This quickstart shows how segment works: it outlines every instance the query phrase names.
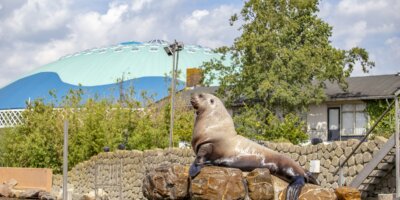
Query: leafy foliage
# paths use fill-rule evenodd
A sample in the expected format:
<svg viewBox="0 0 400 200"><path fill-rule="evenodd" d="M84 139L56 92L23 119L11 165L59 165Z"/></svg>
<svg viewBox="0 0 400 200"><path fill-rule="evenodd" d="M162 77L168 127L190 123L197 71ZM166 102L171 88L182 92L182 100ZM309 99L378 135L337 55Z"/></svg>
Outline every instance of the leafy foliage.
<svg viewBox="0 0 400 200"><path fill-rule="evenodd" d="M238 133L247 137L253 138L259 140L264 140L280 142L290 142L294 144L298 144L305 141L309 137L305 133L305 122L300 119L297 115L290 113L285 116L281 121L276 115L270 114L264 115L266 119L259 120L258 116L260 115L256 112L263 110L257 105L255 106L246 108L243 113L235 116L234 119Z"/></svg>
<svg viewBox="0 0 400 200"><path fill-rule="evenodd" d="M228 104L232 105L239 104L246 104L245 110L240 112L247 117L246 124L252 126L253 131L262 135L275 124L269 120L274 113L283 123L288 112L294 114L305 111L310 103L319 103L325 99L324 89L326 81L337 82L344 90L347 85L344 79L349 76L356 64L360 65L365 72L375 64L369 60L368 54L364 49L356 47L349 50L343 50L333 47L329 39L332 34L332 27L317 16L318 6L318 0L302 1L248 0L241 11L241 17L235 15L231 17L231 25L240 18L244 21L241 27L242 35L235 39L233 46L220 48L218 52L231 54L234 62L232 66L224 66L221 61L214 60L206 64L203 68L205 84L219 82L219 96L226 96ZM276 135L272 138L288 137L288 135ZM244 116L236 119L244 119Z"/></svg>
<svg viewBox="0 0 400 200"><path fill-rule="evenodd" d="M394 105L389 112L378 124L375 128L372 133L375 136L382 136L388 138L394 133L395 133L395 110ZM369 118L370 116L369 125L370 127L375 123L380 116L387 108L389 104L390 103L383 100L376 100L374 101L369 101L367 102L366 113L367 111Z"/></svg>
<svg viewBox="0 0 400 200"><path fill-rule="evenodd" d="M27 105L27 109L23 112L24 123L14 128L5 129L0 142L0 163L5 166L26 167L45 167L52 168L55 173L61 173L63 149L63 124L65 119L69 121L69 164L70 168L78 163L88 159L92 156L102 152L104 147L109 147L111 151L116 150L119 144L125 144L128 149L137 149L141 150L155 148L164 148L168 146L169 121L166 121L165 116L169 113L168 104L161 106L156 106L151 99L147 98L145 102L138 102L133 97L133 90L125 93L124 97L117 101L110 99L89 99L82 103L82 98L85 93L81 90L72 91L64 98L60 105L62 109L58 108L52 103L47 104L39 99ZM193 122L193 113L187 106L177 106L175 113L174 144L181 140L190 141ZM144 104L149 106L142 108Z"/></svg>

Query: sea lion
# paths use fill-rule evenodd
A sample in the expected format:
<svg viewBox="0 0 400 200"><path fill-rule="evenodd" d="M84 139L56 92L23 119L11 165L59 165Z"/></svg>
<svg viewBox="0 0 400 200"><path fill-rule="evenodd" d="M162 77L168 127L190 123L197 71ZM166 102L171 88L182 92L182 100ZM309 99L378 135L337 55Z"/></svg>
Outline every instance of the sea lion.
<svg viewBox="0 0 400 200"><path fill-rule="evenodd" d="M198 94L192 94L190 101L197 114L194 127L191 144L196 156L195 160L190 167L189 173L192 179L198 174L204 165L211 165L238 168L244 171L251 171L257 168L268 168L272 174L277 176L285 180L290 183L287 190L286 199L298 199L301 189L306 182L309 183L318 184L316 180L310 173L305 170L297 163L291 159L246 138L237 134L233 121L220 99L211 94L202 93Z"/></svg>

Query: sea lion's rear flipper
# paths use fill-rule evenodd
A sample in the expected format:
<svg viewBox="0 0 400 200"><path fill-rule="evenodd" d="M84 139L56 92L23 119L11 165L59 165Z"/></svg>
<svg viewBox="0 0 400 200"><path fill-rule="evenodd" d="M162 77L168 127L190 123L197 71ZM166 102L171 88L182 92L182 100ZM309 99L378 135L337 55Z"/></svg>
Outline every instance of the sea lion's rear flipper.
<svg viewBox="0 0 400 200"><path fill-rule="evenodd" d="M286 200L298 200L298 198L301 192L302 187L305 185L305 178L302 176L296 176L292 179L295 180L291 183L289 185L287 189L286 196Z"/></svg>
<svg viewBox="0 0 400 200"><path fill-rule="evenodd" d="M201 169L205 166L212 166L212 163L210 161L206 161L201 164L196 164L195 162L193 163L192 164L189 169L189 174L192 179L200 173Z"/></svg>
<svg viewBox="0 0 400 200"><path fill-rule="evenodd" d="M317 185L319 185L319 182L314 176L311 172L306 172L306 182L309 183Z"/></svg>
<svg viewBox="0 0 400 200"><path fill-rule="evenodd" d="M201 165L197 165L194 163L190 166L189 170L189 174L192 179L198 175L199 174L202 167Z"/></svg>

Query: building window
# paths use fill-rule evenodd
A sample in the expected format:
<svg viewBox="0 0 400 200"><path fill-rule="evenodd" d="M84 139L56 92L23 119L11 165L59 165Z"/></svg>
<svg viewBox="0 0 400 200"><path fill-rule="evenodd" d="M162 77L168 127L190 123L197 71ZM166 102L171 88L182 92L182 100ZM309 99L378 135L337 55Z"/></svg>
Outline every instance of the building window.
<svg viewBox="0 0 400 200"><path fill-rule="evenodd" d="M362 135L366 133L367 123L367 115L364 111L366 107L366 104L346 104L342 105L342 132L341 130L342 135L346 136L347 135Z"/></svg>

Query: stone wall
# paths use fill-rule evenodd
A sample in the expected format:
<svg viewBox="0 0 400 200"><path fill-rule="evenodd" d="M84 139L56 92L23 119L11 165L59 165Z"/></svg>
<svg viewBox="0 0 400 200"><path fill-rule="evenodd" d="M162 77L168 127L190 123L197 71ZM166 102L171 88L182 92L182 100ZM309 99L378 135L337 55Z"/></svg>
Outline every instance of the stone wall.
<svg viewBox="0 0 400 200"><path fill-rule="evenodd" d="M74 167L69 173L69 183L73 185L75 194L80 195L88 193L94 190L96 183L98 188L101 188L107 192L112 199L118 199L121 193L123 199L144 199L141 188L142 181L147 170L151 170L163 164L177 163L182 164L189 164L194 160L194 155L191 149L180 149L174 148L164 150L160 149L141 151L120 151L109 153L102 153ZM302 146L285 143L281 143L263 142L264 145L293 159L305 168L309 169L311 160L320 160L320 169L321 173L317 174L318 179L322 187L331 188L337 188L339 176L334 174L338 168L340 162L343 162L360 141L356 140L349 140L342 142L334 142L330 144L323 144ZM371 160L373 156L386 141L379 137L376 139L363 143L353 156L349 160L343 169L344 180L346 184L350 183L355 176L361 171L365 164ZM395 186L393 180L393 176L390 172L385 180L383 191L391 192ZM61 190L62 181L60 175L55 175L53 181L53 191L57 191Z"/></svg>
<svg viewBox="0 0 400 200"><path fill-rule="evenodd" d="M146 170L151 170L158 167L163 164L178 163L185 164L189 164L194 160L194 155L191 149L180 149L174 148L164 150L160 149L141 151L121 151L106 153L101 153L93 157L89 160L79 164L72 169L68 174L68 178L69 188L73 188L73 199L78 199L85 194L87 194L95 190L96 187L102 189L107 192L110 199L144 199L142 192L142 183ZM62 175L55 175L53 178L53 192L59 194L62 189Z"/></svg>

